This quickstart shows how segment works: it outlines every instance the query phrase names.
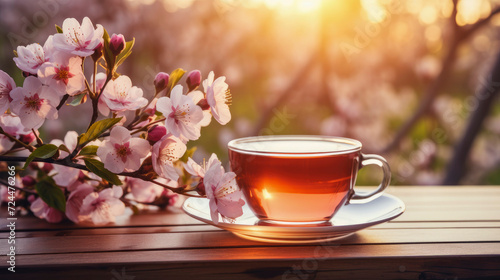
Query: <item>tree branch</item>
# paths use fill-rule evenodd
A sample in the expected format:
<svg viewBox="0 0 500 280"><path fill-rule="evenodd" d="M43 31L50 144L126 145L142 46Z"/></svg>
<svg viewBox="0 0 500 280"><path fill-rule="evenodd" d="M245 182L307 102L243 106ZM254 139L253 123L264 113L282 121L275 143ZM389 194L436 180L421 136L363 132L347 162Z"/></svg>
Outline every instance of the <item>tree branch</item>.
<svg viewBox="0 0 500 280"><path fill-rule="evenodd" d="M457 1L455 0L452 14L450 18L450 23L454 32L446 55L443 61L441 71L437 77L427 89L425 94L417 109L414 113L400 128L396 133L393 140L382 150L383 153L387 153L395 149L403 139L411 130L414 126L422 117L428 113L431 106L436 98L439 94L441 89L449 75L454 63L456 57L456 53L459 46L463 42L482 26L486 24L495 14L500 13L500 6L493 10L489 16L473 24L469 27L464 27L460 28L456 23L457 5Z"/></svg>
<svg viewBox="0 0 500 280"><path fill-rule="evenodd" d="M453 155L448 165L444 181L443 182L444 185L455 185L459 183L464 174L466 162L474 141L481 129L484 121L489 113L500 88L500 52L491 71L491 77L488 81L475 96L478 103L477 107L472 114L465 130L460 140L455 146Z"/></svg>
<svg viewBox="0 0 500 280"><path fill-rule="evenodd" d="M494 9L491 12L487 17L479 20L475 23L467 26L464 26L461 31L462 32L460 35L460 40L464 40L471 36L472 34L485 25L497 14L500 13L500 6L499 6Z"/></svg>

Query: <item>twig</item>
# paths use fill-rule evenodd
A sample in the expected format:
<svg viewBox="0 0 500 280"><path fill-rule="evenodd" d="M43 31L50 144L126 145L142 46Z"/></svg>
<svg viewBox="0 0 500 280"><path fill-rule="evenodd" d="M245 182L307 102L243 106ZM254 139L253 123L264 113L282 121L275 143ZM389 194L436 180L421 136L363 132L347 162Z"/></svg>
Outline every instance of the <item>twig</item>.
<svg viewBox="0 0 500 280"><path fill-rule="evenodd" d="M33 134L34 134L38 145L41 145L39 146L43 145L43 141L42 140L38 135L34 129L32 129Z"/></svg>
<svg viewBox="0 0 500 280"><path fill-rule="evenodd" d="M68 94L65 94L61 100L59 104L56 108L57 110L61 110L59 109L64 105L67 100L69 96Z"/></svg>
<svg viewBox="0 0 500 280"><path fill-rule="evenodd" d="M17 190L26 192L32 194L38 194L33 190L31 190L18 187L17 186L8 184L7 182L1 179L0 180L0 184L5 185L5 186L13 188Z"/></svg>
<svg viewBox="0 0 500 280"><path fill-rule="evenodd" d="M85 167L87 166L75 163L65 160L55 160L51 158L46 159L36 158L31 161L33 162L41 162L55 164L70 167L76 168L81 170L90 171ZM11 162L26 162L27 158L27 157L6 156L0 156L0 161Z"/></svg>
<svg viewBox="0 0 500 280"><path fill-rule="evenodd" d="M169 186L154 180L149 181L158 185L171 190L176 193L181 194L185 196L192 197L205 197L207 196L193 195L186 193L188 192L183 192L183 188L177 188L171 187Z"/></svg>
<svg viewBox="0 0 500 280"><path fill-rule="evenodd" d="M4 135L12 141L21 145L25 148L29 150L31 152L32 152L36 149L32 146L24 143L23 142L7 133L1 128L0 129L0 134L2 134Z"/></svg>

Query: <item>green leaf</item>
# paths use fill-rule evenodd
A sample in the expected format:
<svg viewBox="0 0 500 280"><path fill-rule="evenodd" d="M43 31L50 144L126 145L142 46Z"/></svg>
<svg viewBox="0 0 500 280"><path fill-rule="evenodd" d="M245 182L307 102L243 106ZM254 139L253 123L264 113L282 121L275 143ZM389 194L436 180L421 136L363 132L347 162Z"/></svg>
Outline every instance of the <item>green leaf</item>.
<svg viewBox="0 0 500 280"><path fill-rule="evenodd" d="M118 118L110 118L101 120L96 122L83 134L79 137L78 144L82 146L91 141L94 140L99 137L102 133L110 128L120 121L122 117Z"/></svg>
<svg viewBox="0 0 500 280"><path fill-rule="evenodd" d="M56 24L55 26L57 33L63 33L63 31L61 27Z"/></svg>
<svg viewBox="0 0 500 280"><path fill-rule="evenodd" d="M82 156L95 156L98 148L98 146L94 145L87 145L89 146L85 146L80 152L79 155Z"/></svg>
<svg viewBox="0 0 500 280"><path fill-rule="evenodd" d="M114 185L122 185L122 183L118 177L117 175L106 169L105 168L103 163L98 160L94 159L85 158L84 161L87 168L92 172L98 176L113 184Z"/></svg>
<svg viewBox="0 0 500 280"><path fill-rule="evenodd" d="M186 71L181 68L179 68L175 70L170 74L169 81L167 87L167 88L169 94L172 89L176 85L186 72Z"/></svg>
<svg viewBox="0 0 500 280"><path fill-rule="evenodd" d="M188 149L185 153L179 160L185 163L187 163L189 157L192 157L193 155L197 149L197 147L191 147L193 148Z"/></svg>
<svg viewBox="0 0 500 280"><path fill-rule="evenodd" d="M126 43L124 50L117 56L116 61L117 59L116 66L117 67L123 63L128 56L132 53L132 49L135 43L135 39L134 37L131 41L127 42Z"/></svg>
<svg viewBox="0 0 500 280"><path fill-rule="evenodd" d="M24 169L36 158L46 159L51 157L56 154L57 150L58 152L58 147L52 144L46 144L39 147L31 153L29 157L27 159L25 164L22 169Z"/></svg>
<svg viewBox="0 0 500 280"><path fill-rule="evenodd" d="M74 96L71 102L66 105L77 106L83 103L82 101L86 95L86 93L81 93L81 94Z"/></svg>
<svg viewBox="0 0 500 280"><path fill-rule="evenodd" d="M48 177L36 183L35 187L37 192L42 200L48 205L65 213L66 207L66 199L64 194L60 187L56 185L52 178Z"/></svg>
<svg viewBox="0 0 500 280"><path fill-rule="evenodd" d="M61 151L64 151L68 153L71 153L67 147L63 144L62 144L57 148Z"/></svg>
<svg viewBox="0 0 500 280"><path fill-rule="evenodd" d="M110 37L107 31L104 28L103 39L104 43L103 50L104 59L105 59L108 72L108 73L112 73L115 63L115 57L111 51L109 45Z"/></svg>

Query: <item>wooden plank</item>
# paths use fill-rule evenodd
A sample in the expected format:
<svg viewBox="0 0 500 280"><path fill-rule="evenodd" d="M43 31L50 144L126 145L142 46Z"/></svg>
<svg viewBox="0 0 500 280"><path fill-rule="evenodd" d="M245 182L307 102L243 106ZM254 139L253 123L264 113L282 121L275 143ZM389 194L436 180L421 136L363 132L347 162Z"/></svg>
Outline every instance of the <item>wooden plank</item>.
<svg viewBox="0 0 500 280"><path fill-rule="evenodd" d="M22 266L16 273L16 279L39 279L64 280L113 279L117 280L134 279L215 279L219 280L252 279L306 280L311 279L496 279L500 278L500 258L450 256L445 258L425 257L420 258L400 257L381 257L368 260L362 258L340 259L329 259L313 258L298 260L276 260L256 261L234 260L227 262L190 262L186 263L172 262L167 263L163 262L134 264L119 264L107 265L103 264L67 266L51 266L47 265L34 267ZM11 275L4 269L0 271L0 279L10 279Z"/></svg>
<svg viewBox="0 0 500 280"><path fill-rule="evenodd" d="M464 258L469 257L477 257L500 258L500 242L486 242L484 243L404 244L384 244L342 245L331 243L309 246L282 246L277 251L276 247L224 248L214 248L210 250L202 249L182 249L176 250L166 249L130 251L126 253L105 252L69 253L51 254L19 255L17 261L18 267L56 266L85 265L115 265L165 263L228 262L234 260L257 261L280 260L302 260L307 258L342 259L363 259L372 260L385 257L430 258L430 257L447 258L460 256ZM7 255L0 255L0 272L6 265Z"/></svg>
<svg viewBox="0 0 500 280"><path fill-rule="evenodd" d="M178 233L136 234L132 235L128 234L84 236L52 236L17 239L16 246L17 255L91 252L97 252L151 250L155 250L167 248L171 249L214 248L232 247L289 246L285 244L273 244L257 242L239 238L226 231L211 231L207 232L188 232ZM346 238L336 241L335 244L388 244L403 243L410 244L456 242L500 242L500 228L475 229L457 229L453 228L441 229L368 229ZM6 240L0 240L2 244L7 244Z"/></svg>
<svg viewBox="0 0 500 280"><path fill-rule="evenodd" d="M127 227L103 228L93 228L89 229L85 228L56 230L30 231L20 231L16 232L16 238L24 238L54 236L87 236L106 235L121 234L160 233L183 232L199 232L222 231L222 229L206 224L201 225L173 226ZM481 230L489 228L500 228L500 222L477 222L473 221L469 222L399 222L392 222L380 224L370 228L371 229L409 229L413 228L428 229L451 228L459 229L468 228L476 228L477 230Z"/></svg>

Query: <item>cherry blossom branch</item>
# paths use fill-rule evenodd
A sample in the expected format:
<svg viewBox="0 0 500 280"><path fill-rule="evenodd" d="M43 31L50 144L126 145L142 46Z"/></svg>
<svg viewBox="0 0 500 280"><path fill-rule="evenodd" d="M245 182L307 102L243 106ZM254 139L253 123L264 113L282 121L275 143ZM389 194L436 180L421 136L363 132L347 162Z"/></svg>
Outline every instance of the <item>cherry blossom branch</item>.
<svg viewBox="0 0 500 280"><path fill-rule="evenodd" d="M41 145L39 146L43 145L43 142L41 138L39 137L34 129L32 129L32 131L36 139L37 143L37 145Z"/></svg>
<svg viewBox="0 0 500 280"><path fill-rule="evenodd" d="M31 152L32 152L36 149L34 147L25 143L24 143L18 139L5 132L1 127L0 130L0 134L2 134L4 135L12 141L21 145L25 148L29 150Z"/></svg>
<svg viewBox="0 0 500 280"><path fill-rule="evenodd" d="M17 190L32 194L38 194L33 190L21 188L17 186L8 184L9 183L5 181L0 179L0 184L4 185L8 187L13 188Z"/></svg>
<svg viewBox="0 0 500 280"><path fill-rule="evenodd" d="M134 175L130 173L120 173L119 175L136 178L151 182L160 186L168 189L178 194L190 197L206 197L204 196L188 194L183 187L179 187L175 188L154 180L149 180L142 177ZM86 166L72 162L67 158L56 160L50 158L46 159L36 158L31 161L34 162L41 162L55 164L75 168L86 171L90 172ZM0 161L11 162L25 162L29 158L25 157L5 156L0 156Z"/></svg>
<svg viewBox="0 0 500 280"><path fill-rule="evenodd" d="M61 100L59 104L56 108L57 110L61 110L60 109L65 103L69 97L68 93L67 95L66 93Z"/></svg>
<svg viewBox="0 0 500 280"><path fill-rule="evenodd" d="M94 63L93 84L93 91L95 94L96 90L96 81L97 71L98 61L95 61Z"/></svg>
<svg viewBox="0 0 500 280"><path fill-rule="evenodd" d="M143 127L137 129L131 132L131 134L133 134L138 133L138 132L147 130L147 128L154 124L158 123L163 122L167 119L166 118L162 118L160 119L155 121L147 124Z"/></svg>
<svg viewBox="0 0 500 280"><path fill-rule="evenodd" d="M87 129L87 130L94 124L98 117L98 101L103 91L109 82L112 78L113 74L111 72L109 75L108 73L106 80L98 94L96 94L93 98L91 94L92 101L93 111L91 120Z"/></svg>
<svg viewBox="0 0 500 280"><path fill-rule="evenodd" d="M196 195L188 194L189 193L182 191L185 189L182 187L176 187L178 188L171 187L169 186L154 180L151 180L149 181L160 186L171 190L176 193L181 194L185 196L192 197L207 197L205 196Z"/></svg>
<svg viewBox="0 0 500 280"><path fill-rule="evenodd" d="M31 161L34 162L41 162L55 164L75 168L86 171L90 171L85 167L87 166L75 163L74 163L69 160L67 160L67 158L55 160L51 158L46 159L36 158ZM0 161L11 162L25 162L29 158L28 157L6 156L0 156Z"/></svg>

